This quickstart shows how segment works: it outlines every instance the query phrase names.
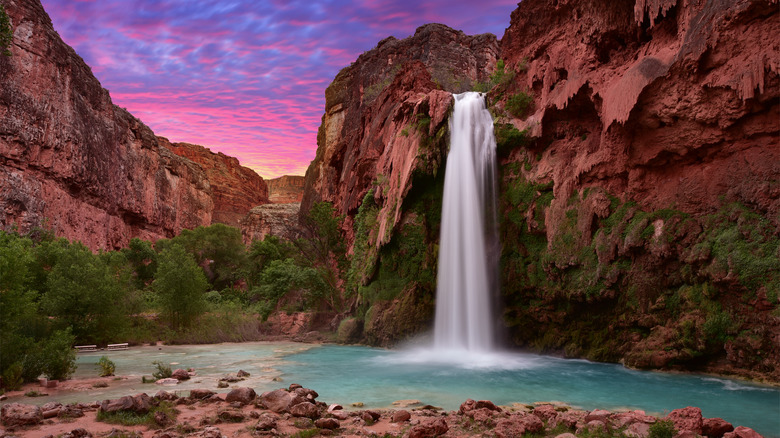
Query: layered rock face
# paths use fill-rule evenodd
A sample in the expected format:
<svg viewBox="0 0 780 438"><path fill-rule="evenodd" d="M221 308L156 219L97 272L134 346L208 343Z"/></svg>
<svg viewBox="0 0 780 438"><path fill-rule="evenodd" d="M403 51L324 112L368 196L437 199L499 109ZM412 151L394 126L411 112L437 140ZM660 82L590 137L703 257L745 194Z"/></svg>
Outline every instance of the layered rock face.
<svg viewBox="0 0 780 438"><path fill-rule="evenodd" d="M431 162L428 151L420 151L420 137L434 137L443 126L452 103L450 93L468 90L476 81L486 81L495 64L498 48L496 37L490 34L468 36L438 23L421 26L412 37L401 40L390 37L380 41L376 48L363 54L350 66L343 69L326 90L326 110L318 134L318 153L306 173L306 186L302 202L302 212L308 211L314 201L331 201L340 213L354 216L364 196L381 174L383 187L375 195L383 200L380 231L381 237L400 220L400 201L411 186L411 172L419 166L425 167Z"/></svg>
<svg viewBox="0 0 780 438"><path fill-rule="evenodd" d="M304 176L294 176L286 175L278 178L272 179L266 181L268 188L268 197L271 203L279 204L296 203L300 203L302 199L304 190L305 180Z"/></svg>
<svg viewBox="0 0 780 438"><path fill-rule="evenodd" d="M291 203L285 204L270 204L262 205L252 208L241 221L240 226L244 242L248 245L255 240L264 240L266 236L271 235L287 239L292 238L295 233L295 227L297 223L301 204Z"/></svg>
<svg viewBox="0 0 780 438"><path fill-rule="evenodd" d="M33 0L4 2L14 30L10 57L0 56L0 222L5 229L15 225L23 232L37 226L48 226L58 235L83 242L93 249L122 247L134 236L149 239L172 236L181 230L211 223L213 206L212 191L207 178L199 166L174 154L162 146L150 129L126 111L112 104L108 91L103 88L80 57L59 38L40 2Z"/></svg>
<svg viewBox="0 0 780 438"><path fill-rule="evenodd" d="M778 57L779 43L766 41L766 36L780 32L776 1L745 0L701 3L677 0L623 2L550 0L523 2L513 14L511 24L501 42L501 53L508 65L520 71L511 91L527 90L535 96L532 114L511 122L540 140L541 163L528 175L533 179L547 178L555 181L552 219L557 222L564 203L575 190L595 185L654 210L671 206L691 214L711 213L721 200L742 202L765 212L775 225L780 225L780 187L775 183L780 172L780 148L778 144Z"/></svg>
<svg viewBox="0 0 780 438"><path fill-rule="evenodd" d="M515 342L536 349L648 367L703 369L780 381L779 352L780 324L772 314L778 306L780 263L777 255L780 220L780 124L779 43L765 40L780 31L776 1L696 2L669 0L628 2L539 0L521 2L501 42L501 56L516 74L514 80L490 93L503 154L502 225L505 316ZM532 104L523 112L513 108L513 97L532 95Z"/></svg>
<svg viewBox="0 0 780 438"><path fill-rule="evenodd" d="M214 206L212 217L212 223L221 223L232 226L237 227L248 211L257 206L269 203L269 189L262 177L247 167L241 166L237 158L228 156L222 153L215 153L206 147L185 143L170 143L165 139L160 139L165 146L178 155L186 158L200 165L209 181L212 191Z"/></svg>

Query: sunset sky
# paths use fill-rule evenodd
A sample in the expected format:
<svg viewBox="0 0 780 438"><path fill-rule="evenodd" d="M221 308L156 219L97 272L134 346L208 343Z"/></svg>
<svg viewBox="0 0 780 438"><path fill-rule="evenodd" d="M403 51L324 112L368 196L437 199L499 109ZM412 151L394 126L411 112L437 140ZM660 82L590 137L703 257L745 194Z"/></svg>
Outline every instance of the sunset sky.
<svg viewBox="0 0 780 438"><path fill-rule="evenodd" d="M389 35L404 39L423 23L439 22L471 34L490 32L501 38L518 0L451 1L381 0L353 1L209 0L41 0L59 34L89 64L102 85L110 91L114 103L126 108L160 135L174 142L188 142L208 146L212 151L234 156L267 179L287 174L303 175L316 152L316 134L324 108L324 90L340 70Z"/></svg>

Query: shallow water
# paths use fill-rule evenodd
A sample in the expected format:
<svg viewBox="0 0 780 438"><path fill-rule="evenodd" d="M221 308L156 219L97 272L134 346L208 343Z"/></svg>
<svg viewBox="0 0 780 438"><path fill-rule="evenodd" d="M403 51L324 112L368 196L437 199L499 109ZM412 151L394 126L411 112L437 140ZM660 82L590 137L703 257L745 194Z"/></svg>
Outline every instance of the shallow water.
<svg viewBox="0 0 780 438"><path fill-rule="evenodd" d="M455 409L468 398L490 400L498 404L510 404L514 402L559 401L584 409L641 409L650 414L661 415L674 409L690 406L701 407L704 417L721 417L734 424L751 427L768 437L780 437L780 390L722 378L629 370L622 366L515 353L469 356L456 352L450 355L437 352L434 358L423 350L393 351L365 348L326 345L289 356L287 360L295 362L280 366L286 377L318 391L322 400L336 400L344 403L363 402L366 406L387 407L394 400L413 399L450 410Z"/></svg>
<svg viewBox="0 0 780 438"><path fill-rule="evenodd" d="M540 401L559 401L584 409L641 409L654 415L689 406L701 407L704 417L721 417L734 424L751 427L767 437L780 438L780 389L721 378L629 370L618 365L516 353L500 353L477 355L460 351L432 353L424 349L397 351L354 346L314 345L291 343L243 343L188 346L135 347L125 351L82 353L78 355L76 378L97 377L97 362L104 354L115 362L117 374L130 377L126 381L112 382L109 388L88 388L84 391L60 392L57 396L35 398L15 397L7 401L42 404L54 400L62 402L90 402L142 392L152 395L161 389L182 393L194 388L204 388L226 393L228 389L217 390L216 385L221 376L242 369L252 374L250 378L235 385L252 387L259 393L297 383L316 390L323 402L348 404L362 401L367 408L390 407L395 400L413 399L450 410L455 409L468 398L490 400L498 404L529 403ZM179 385L162 387L158 385L141 383L141 375L150 376L154 370L153 361L173 363L172 368L195 368L198 376Z"/></svg>

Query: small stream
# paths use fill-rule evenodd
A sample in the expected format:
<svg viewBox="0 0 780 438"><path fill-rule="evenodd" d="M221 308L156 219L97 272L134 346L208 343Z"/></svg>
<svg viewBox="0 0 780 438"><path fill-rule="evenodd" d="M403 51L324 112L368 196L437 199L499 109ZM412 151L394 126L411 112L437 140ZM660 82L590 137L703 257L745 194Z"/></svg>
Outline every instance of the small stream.
<svg viewBox="0 0 780 438"><path fill-rule="evenodd" d="M229 389L216 390L217 382L223 375L243 369L252 375L245 381L230 386L252 386L258 393L299 383L318 392L323 402L347 404L360 401L368 408L391 407L392 401L413 399L450 410L456 409L466 398L487 399L503 405L541 401L558 401L583 409L641 409L651 414L661 415L674 409L690 406L701 407L704 417L721 417L734 424L751 427L767 437L780 438L780 389L717 377L630 370L618 365L516 353L495 353L465 357L457 352L451 357L446 352L423 350L389 350L352 346L257 342L253 343L182 346L134 347L129 350L78 354L75 378L89 378L98 376L97 360L104 354L115 362L117 375L130 376L127 380L111 382L108 388L89 388L81 391L61 392L55 397L13 397L6 401L41 404L55 400L61 402L90 402L143 392L152 395L161 389L182 393L194 388L203 388L226 393ZM172 363L172 368L194 368L198 376L175 387L141 383L141 375L150 376L154 370L153 361Z"/></svg>

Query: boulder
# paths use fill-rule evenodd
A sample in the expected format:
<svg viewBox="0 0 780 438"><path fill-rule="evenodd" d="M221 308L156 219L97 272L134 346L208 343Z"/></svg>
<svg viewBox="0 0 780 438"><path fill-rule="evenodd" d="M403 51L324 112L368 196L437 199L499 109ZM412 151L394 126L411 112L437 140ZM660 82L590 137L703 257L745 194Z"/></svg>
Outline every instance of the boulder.
<svg viewBox="0 0 780 438"><path fill-rule="evenodd" d="M229 373L231 374L227 374L220 379L220 382L234 383L239 382L245 380L243 377L240 377L236 374Z"/></svg>
<svg viewBox="0 0 780 438"><path fill-rule="evenodd" d="M350 415L345 411L341 410L337 410L330 413L333 417L341 421L348 419Z"/></svg>
<svg viewBox="0 0 780 438"><path fill-rule="evenodd" d="M263 431L269 431L277 427L277 418L270 414L266 413L261 415L256 425L255 426L256 430Z"/></svg>
<svg viewBox="0 0 780 438"><path fill-rule="evenodd" d="M250 377L250 373L243 370L239 370L236 374L238 378L245 378Z"/></svg>
<svg viewBox="0 0 780 438"><path fill-rule="evenodd" d="M181 369L175 369L172 374L171 377L176 379L180 381L189 380L190 376L187 370Z"/></svg>
<svg viewBox="0 0 780 438"><path fill-rule="evenodd" d="M339 429L340 425L339 421L333 418L321 418L316 420L314 424L317 428L324 429L332 430Z"/></svg>
<svg viewBox="0 0 780 438"><path fill-rule="evenodd" d="M515 414L503 419L499 420L494 427L494 432L497 438L502 438L519 437L526 433L533 433L538 432L544 429L544 424L539 417L531 414L519 415Z"/></svg>
<svg viewBox="0 0 780 438"><path fill-rule="evenodd" d="M558 413L553 405L547 404L537 406L533 409L532 413L544 421L548 421L553 418L557 417Z"/></svg>
<svg viewBox="0 0 780 438"><path fill-rule="evenodd" d="M281 413L286 412L289 408L293 397L289 392L283 389L277 389L277 390L265 392L260 397L261 401L266 408L277 413Z"/></svg>
<svg viewBox="0 0 780 438"><path fill-rule="evenodd" d="M239 410L231 409L223 409L217 412L217 417L220 421L228 423L236 423L243 422L246 418L245 414Z"/></svg>
<svg viewBox="0 0 780 438"><path fill-rule="evenodd" d="M177 379L170 377L172 378L165 378L155 381L155 384L160 385L175 385L179 383L180 381L181 380Z"/></svg>
<svg viewBox="0 0 780 438"><path fill-rule="evenodd" d="M318 407L314 404L309 402L303 402L292 406L289 410L292 415L296 417L305 417L313 419L316 419L320 417L320 411Z"/></svg>
<svg viewBox="0 0 780 438"><path fill-rule="evenodd" d="M606 424L610 415L609 411L597 409L588 413L585 417L585 422L588 423L595 420L600 421Z"/></svg>
<svg viewBox="0 0 780 438"><path fill-rule="evenodd" d="M39 406L30 405L18 403L10 403L0 407L0 419L3 425L9 428L14 427L36 425L43 421L43 412Z"/></svg>
<svg viewBox="0 0 780 438"><path fill-rule="evenodd" d="M61 407L58 412L57 416L60 418L79 418L85 416L82 408L75 404L68 404L68 405Z"/></svg>
<svg viewBox="0 0 780 438"><path fill-rule="evenodd" d="M722 438L726 433L734 431L734 428L732 424L727 422L721 418L707 418L703 419L702 426L702 435L706 436L709 438Z"/></svg>
<svg viewBox="0 0 780 438"><path fill-rule="evenodd" d="M650 424L643 422L636 422L631 424L630 424L624 433L627 436L633 438L647 438L650 433Z"/></svg>
<svg viewBox="0 0 780 438"><path fill-rule="evenodd" d="M409 438L431 438L440 436L446 433L449 429L449 428L444 418L437 418L432 420L427 421L423 424L418 425L411 428L407 436Z"/></svg>
<svg viewBox="0 0 780 438"><path fill-rule="evenodd" d="M394 423L401 423L409 421L411 419L411 415L408 411L404 410L398 410L393 413L391 421Z"/></svg>
<svg viewBox="0 0 780 438"><path fill-rule="evenodd" d="M211 397L216 393L214 392L209 390L203 389L194 389L190 391L190 393L189 398L193 400L203 400Z"/></svg>
<svg viewBox="0 0 780 438"><path fill-rule="evenodd" d="M251 388L243 387L234 389L228 393L225 400L228 402L238 402L242 404L248 404L254 401L256 397L256 392Z"/></svg>
<svg viewBox="0 0 780 438"><path fill-rule="evenodd" d="M62 434L60 438L90 438L94 436L84 428L76 428L67 433L63 434Z"/></svg>
<svg viewBox="0 0 780 438"><path fill-rule="evenodd" d="M178 399L178 397L176 394L172 393L162 390L160 390L155 394L154 398L165 401L173 401Z"/></svg>
<svg viewBox="0 0 780 438"><path fill-rule="evenodd" d="M334 411L339 410L343 410L343 406L339 404L332 404L328 406L327 411L328 413L332 413Z"/></svg>
<svg viewBox="0 0 780 438"><path fill-rule="evenodd" d="M742 426L737 426L732 432L728 432L723 435L723 438L764 438L758 433L750 428Z"/></svg>
<svg viewBox="0 0 780 438"><path fill-rule="evenodd" d="M110 400L104 400L100 406L100 411L108 413L122 411L130 411L141 414L147 413L153 405L153 400L146 393L141 393L134 396L125 396L118 399Z"/></svg>
<svg viewBox="0 0 780 438"><path fill-rule="evenodd" d="M700 407L687 407L685 408L673 410L666 418L667 420L671 420L674 424L675 429L680 433L687 431L689 431L697 435L701 435L702 433L703 420Z"/></svg>

